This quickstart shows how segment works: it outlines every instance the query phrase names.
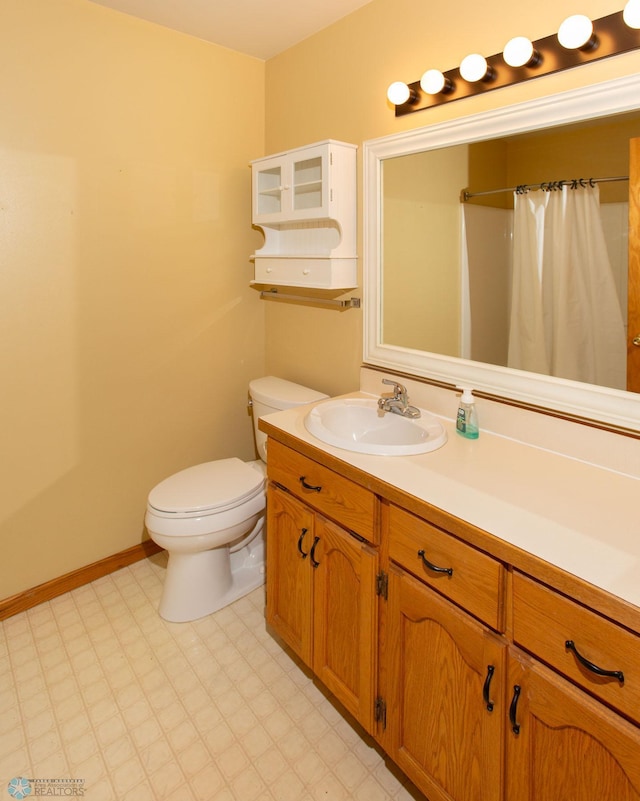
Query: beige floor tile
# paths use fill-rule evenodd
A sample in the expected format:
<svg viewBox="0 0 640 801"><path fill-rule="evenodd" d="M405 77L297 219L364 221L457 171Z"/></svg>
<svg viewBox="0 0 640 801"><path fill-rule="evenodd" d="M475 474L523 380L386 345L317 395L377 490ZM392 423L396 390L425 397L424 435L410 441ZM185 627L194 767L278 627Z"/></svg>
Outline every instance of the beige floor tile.
<svg viewBox="0 0 640 801"><path fill-rule="evenodd" d="M117 801L130 797L140 801L413 801L421 796L391 773L377 750L365 741L305 669L265 631L263 587L221 611L193 623L169 624L157 615L167 557L161 553L0 623L0 785L17 775L57 777L82 780L90 801Z"/></svg>

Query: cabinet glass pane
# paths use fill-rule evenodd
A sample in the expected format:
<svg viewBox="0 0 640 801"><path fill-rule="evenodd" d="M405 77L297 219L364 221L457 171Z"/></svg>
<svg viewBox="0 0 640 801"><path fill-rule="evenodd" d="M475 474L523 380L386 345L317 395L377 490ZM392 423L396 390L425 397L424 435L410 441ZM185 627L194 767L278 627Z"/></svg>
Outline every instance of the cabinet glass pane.
<svg viewBox="0 0 640 801"><path fill-rule="evenodd" d="M282 209L282 179L280 166L258 172L257 203L257 214L271 214L280 212Z"/></svg>
<svg viewBox="0 0 640 801"><path fill-rule="evenodd" d="M322 204L322 157L317 157L294 163L293 183L294 187L294 209L299 210L303 209L320 208Z"/></svg>

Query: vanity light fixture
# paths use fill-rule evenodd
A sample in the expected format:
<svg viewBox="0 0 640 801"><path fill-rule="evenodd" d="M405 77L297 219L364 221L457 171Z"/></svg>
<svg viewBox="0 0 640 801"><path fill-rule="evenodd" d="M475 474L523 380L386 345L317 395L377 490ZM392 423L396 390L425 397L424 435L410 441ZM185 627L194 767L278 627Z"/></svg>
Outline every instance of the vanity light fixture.
<svg viewBox="0 0 640 801"><path fill-rule="evenodd" d="M480 81L491 81L495 76L495 72L482 55L475 53L467 56L463 59L460 65L460 73L463 79L472 83Z"/></svg>
<svg viewBox="0 0 640 801"><path fill-rule="evenodd" d="M443 73L435 69L428 69L419 81L411 83L396 82L389 87L387 97L395 107L395 116L401 116L445 103L493 90L640 48L640 0L627 0L624 10L592 21L583 15L575 15L564 21L558 33L535 41L518 36L508 42L503 53L485 57L475 53L464 59L459 67Z"/></svg>
<svg viewBox="0 0 640 801"><path fill-rule="evenodd" d="M412 93L415 98L415 95L406 83L400 81L396 81L389 86L387 92L387 97L392 104L399 105L411 103Z"/></svg>
<svg viewBox="0 0 640 801"><path fill-rule="evenodd" d="M560 26L558 32L558 40L563 47L567 49L578 49L589 52L588 51L597 47L598 41L597 37L594 32L593 24L589 17L580 14L576 14L565 19Z"/></svg>
<svg viewBox="0 0 640 801"><path fill-rule="evenodd" d="M506 64L512 67L524 67L522 66L534 67L538 65L540 61L540 55L535 49L531 40L523 36L518 36L511 39L505 46L503 52L503 57Z"/></svg>
<svg viewBox="0 0 640 801"><path fill-rule="evenodd" d="M420 86L423 91L430 95L436 95L440 93L447 93L452 91L454 87L453 82L440 71L435 69L430 69L423 74L420 80Z"/></svg>
<svg viewBox="0 0 640 801"><path fill-rule="evenodd" d="M628 0L623 11L623 18L626 25L634 29L640 29L640 0Z"/></svg>

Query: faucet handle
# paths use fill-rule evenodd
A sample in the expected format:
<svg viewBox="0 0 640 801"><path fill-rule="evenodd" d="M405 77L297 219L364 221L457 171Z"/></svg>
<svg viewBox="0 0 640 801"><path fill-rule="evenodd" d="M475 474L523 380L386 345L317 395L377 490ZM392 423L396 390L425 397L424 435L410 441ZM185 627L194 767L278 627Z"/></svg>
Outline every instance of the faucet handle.
<svg viewBox="0 0 640 801"><path fill-rule="evenodd" d="M389 385L394 387L394 398L400 400L407 401L407 389L401 384L391 379L382 379L383 384Z"/></svg>

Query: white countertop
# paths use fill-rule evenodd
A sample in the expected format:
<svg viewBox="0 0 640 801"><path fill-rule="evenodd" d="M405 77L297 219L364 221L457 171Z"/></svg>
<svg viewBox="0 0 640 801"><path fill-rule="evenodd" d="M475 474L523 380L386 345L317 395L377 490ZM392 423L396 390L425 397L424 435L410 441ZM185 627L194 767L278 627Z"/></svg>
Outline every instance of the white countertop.
<svg viewBox="0 0 640 801"><path fill-rule="evenodd" d="M438 450L417 456L397 457L369 456L326 445L305 430L304 419L310 405L267 415L269 424L473 525L639 607L640 603L640 480L487 432L481 432L478 440L467 440L457 434L451 421L438 417L447 430L448 442ZM360 391L344 397L374 397Z"/></svg>

